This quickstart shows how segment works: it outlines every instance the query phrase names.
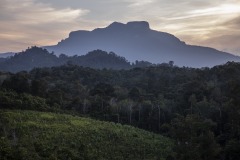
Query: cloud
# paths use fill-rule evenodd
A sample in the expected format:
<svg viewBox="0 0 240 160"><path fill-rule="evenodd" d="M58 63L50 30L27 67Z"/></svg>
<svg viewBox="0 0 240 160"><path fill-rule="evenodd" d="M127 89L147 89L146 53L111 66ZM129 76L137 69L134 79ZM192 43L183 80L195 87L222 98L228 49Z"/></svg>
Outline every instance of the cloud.
<svg viewBox="0 0 240 160"><path fill-rule="evenodd" d="M240 21L240 15L224 23L223 24L223 25L228 27L230 29L235 30L233 29L238 29L239 31Z"/></svg>
<svg viewBox="0 0 240 160"><path fill-rule="evenodd" d="M219 48L223 51L232 53L236 55L239 55L240 51L240 46L239 48L240 40L240 34L236 35L229 34L226 34L222 35L215 35L215 37L211 37L208 39L202 42L203 45L209 46L210 43L210 46L217 48Z"/></svg>
<svg viewBox="0 0 240 160"><path fill-rule="evenodd" d="M157 0L139 0L141 1L137 0L124 0L129 3L130 3L129 6L130 7L135 7L144 6L150 4L151 4Z"/></svg>
<svg viewBox="0 0 240 160"><path fill-rule="evenodd" d="M169 15L165 15L158 19L161 23L157 22L154 26L155 29L171 33L175 35L189 44L202 45L216 48L220 50L228 51L240 55L239 45L240 39L239 27L240 23L240 1L228 1L223 1L222 3L218 4L213 1L209 4L205 3L198 7L196 1L190 3L186 2L182 2L183 8L181 8L175 13L171 10L168 11Z"/></svg>
<svg viewBox="0 0 240 160"><path fill-rule="evenodd" d="M8 50L9 51L18 51L31 45L46 45L55 43L68 34L69 31L78 28L76 24L81 20L81 17L89 13L89 11L84 9L73 9L69 8L61 9L57 9L48 4L39 3L33 0L1 0L0 5L0 22L1 20L0 31L1 29L0 38L1 52Z"/></svg>
<svg viewBox="0 0 240 160"><path fill-rule="evenodd" d="M82 29L91 30L95 28L108 26L112 21L117 21L125 23L129 21L142 20L148 21L152 29L170 33L175 35L184 41L189 44L204 45L216 48L220 50L225 50L228 48L238 51L238 45L234 42L238 42L240 21L240 0L226 0L222 1L216 0L166 0L114 0L56 0L0 0L0 46L1 44L0 52L5 51L12 51L23 49L31 45L50 45L55 44L62 39L67 37L70 31ZM228 45L232 48L225 46L224 38L234 43Z"/></svg>
<svg viewBox="0 0 240 160"><path fill-rule="evenodd" d="M240 50L240 45L239 47L240 41L240 34L239 30L240 22L240 15L236 17L221 24L219 24L219 29L215 30L212 31L209 38L202 42L200 42L204 45L210 45L210 46L218 48L224 51L233 53L234 54L238 54L239 56Z"/></svg>

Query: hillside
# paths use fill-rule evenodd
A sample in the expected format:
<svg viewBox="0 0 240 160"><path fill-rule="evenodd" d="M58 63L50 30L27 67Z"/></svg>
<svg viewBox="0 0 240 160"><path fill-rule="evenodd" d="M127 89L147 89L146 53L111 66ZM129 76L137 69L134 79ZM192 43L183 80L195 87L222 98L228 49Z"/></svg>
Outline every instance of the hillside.
<svg viewBox="0 0 240 160"><path fill-rule="evenodd" d="M168 138L129 126L123 126L119 124L98 121L86 118L62 114L58 114L42 112L11 110L13 111L0 110L0 159L19 159L28 160L32 159L36 160L41 159L55 159L90 160L94 159L125 160L134 160L147 159L151 160L158 159L164 160L171 153L172 143Z"/></svg>
<svg viewBox="0 0 240 160"><path fill-rule="evenodd" d="M141 60L148 61L152 63L161 63L165 62L174 61L176 65L180 66L197 67L210 67L228 62L229 61L240 61L239 57L232 55L228 53L222 52L212 48L197 46L189 45L179 39L173 35L163 32L152 30L147 22L141 22L129 22L126 24L115 22L104 28L98 28L91 31L80 30L71 32L68 37L57 44L58 45L44 47L49 51L53 51L57 54L63 53L69 55L75 55L73 54L82 55L93 50L100 49L108 52L112 51L125 58L132 62L136 60Z"/></svg>

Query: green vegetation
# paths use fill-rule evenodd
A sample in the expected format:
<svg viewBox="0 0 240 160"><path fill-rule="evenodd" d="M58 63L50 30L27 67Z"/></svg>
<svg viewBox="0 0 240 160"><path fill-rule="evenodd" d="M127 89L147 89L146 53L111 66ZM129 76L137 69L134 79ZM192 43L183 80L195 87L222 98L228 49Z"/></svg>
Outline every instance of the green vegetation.
<svg viewBox="0 0 240 160"><path fill-rule="evenodd" d="M162 136L129 126L125 126L108 122L103 122L85 118L63 114L58 114L43 112L11 110L0 110L0 160L19 159L26 160L55 159L90 160L97 159L101 160L110 159L123 160L127 159L132 160L136 159L137 160L143 159L148 160L165 160L171 153L173 145L171 140Z"/></svg>
<svg viewBox="0 0 240 160"><path fill-rule="evenodd" d="M11 91L0 91L0 109L2 108L13 109L17 108L18 109L27 109L31 110L48 111L54 110L54 108L55 107L50 107L47 103L46 105L46 100L43 98L38 97L30 95L30 94L23 93L25 94L19 94L15 92ZM55 108L56 111L58 109L56 108Z"/></svg>
<svg viewBox="0 0 240 160"><path fill-rule="evenodd" d="M174 141L172 159L177 160L212 160L217 159L228 160L240 158L240 75L240 63L229 62L224 65L216 66L212 68L205 68L197 69L182 67L184 68L175 67L172 62L168 64L146 67L136 68L128 70L94 69L81 67L71 64L72 63L58 67L46 68L36 68L28 72L19 72L15 74L9 73L0 73L0 108L5 109L13 109L46 111L58 113L70 113L76 115L80 115L103 121L107 121L129 125L153 132L168 137Z"/></svg>

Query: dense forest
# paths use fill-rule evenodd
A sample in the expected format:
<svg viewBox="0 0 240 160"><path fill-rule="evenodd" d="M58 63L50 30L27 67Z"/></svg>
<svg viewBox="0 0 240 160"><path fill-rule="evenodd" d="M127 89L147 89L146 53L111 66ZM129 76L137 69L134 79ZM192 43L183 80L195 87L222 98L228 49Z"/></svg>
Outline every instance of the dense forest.
<svg viewBox="0 0 240 160"><path fill-rule="evenodd" d="M7 72L0 72L0 105L1 109L13 109L32 110L74 114L82 116L91 117L98 120L118 123L130 125L166 136L174 140L175 144L173 148L173 152L167 159L186 160L206 160L213 159L232 160L239 159L240 155L240 63L228 62L228 63L210 68L193 69L184 67L182 68L177 67L170 63L166 65L161 65L145 67L137 67L127 70L99 69L94 69L86 67L82 67L72 63L68 63L62 66L47 68L35 68L29 72L23 71L15 74Z"/></svg>

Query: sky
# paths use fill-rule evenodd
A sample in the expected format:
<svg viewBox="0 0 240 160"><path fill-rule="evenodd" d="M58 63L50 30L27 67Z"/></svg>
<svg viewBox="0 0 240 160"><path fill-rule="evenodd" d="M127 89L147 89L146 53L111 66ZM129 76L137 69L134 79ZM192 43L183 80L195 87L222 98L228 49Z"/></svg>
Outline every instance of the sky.
<svg viewBox="0 0 240 160"><path fill-rule="evenodd" d="M9 52L16 52L24 50L28 47L33 46L44 46L56 44L63 39L67 38L69 33L76 30L92 30L95 28L100 28L105 27L115 21L125 23L132 21L148 21L150 25L151 29L170 33L184 41L188 44L206 46L215 48L219 50L229 52L240 56L240 0L151 0L0 0L0 53Z"/></svg>

